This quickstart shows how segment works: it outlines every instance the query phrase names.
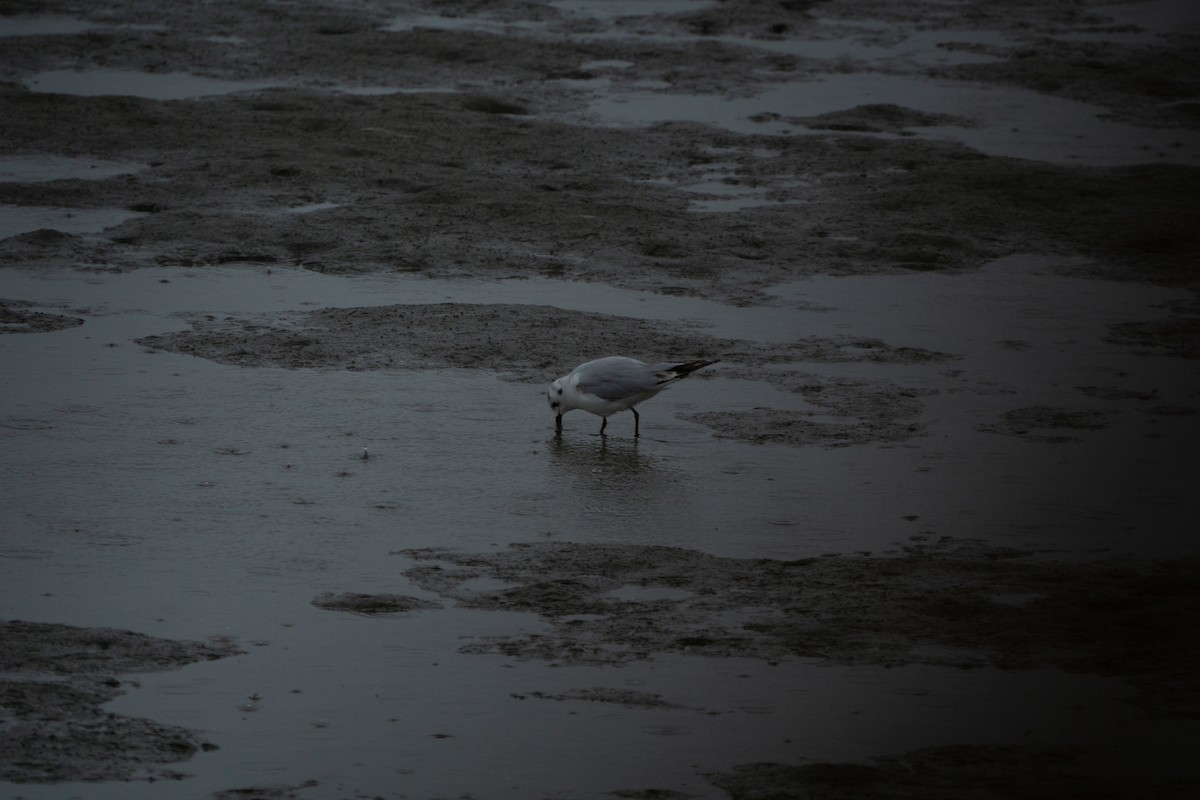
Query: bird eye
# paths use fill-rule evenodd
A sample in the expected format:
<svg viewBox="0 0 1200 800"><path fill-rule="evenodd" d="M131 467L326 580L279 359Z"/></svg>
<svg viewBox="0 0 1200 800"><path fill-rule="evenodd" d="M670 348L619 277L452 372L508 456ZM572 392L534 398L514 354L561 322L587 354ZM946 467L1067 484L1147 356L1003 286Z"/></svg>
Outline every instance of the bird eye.
<svg viewBox="0 0 1200 800"><path fill-rule="evenodd" d="M557 394L560 395L564 394L563 393L563 389L562 388L558 388L557 390Z"/></svg>

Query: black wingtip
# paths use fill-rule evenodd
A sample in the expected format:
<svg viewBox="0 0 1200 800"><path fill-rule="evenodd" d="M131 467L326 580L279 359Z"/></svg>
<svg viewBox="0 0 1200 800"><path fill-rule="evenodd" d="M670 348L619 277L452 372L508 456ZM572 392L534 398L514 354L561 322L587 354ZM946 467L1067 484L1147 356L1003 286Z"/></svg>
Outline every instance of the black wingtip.
<svg viewBox="0 0 1200 800"><path fill-rule="evenodd" d="M702 368L719 362L719 360L698 360L677 365L670 368L671 371L677 373L681 376L685 376L693 372Z"/></svg>

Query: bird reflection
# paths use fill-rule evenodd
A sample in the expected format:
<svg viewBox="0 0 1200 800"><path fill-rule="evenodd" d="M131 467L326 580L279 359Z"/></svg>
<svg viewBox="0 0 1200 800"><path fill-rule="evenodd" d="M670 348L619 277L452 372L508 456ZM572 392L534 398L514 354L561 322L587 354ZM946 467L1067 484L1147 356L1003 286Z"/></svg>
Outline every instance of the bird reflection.
<svg viewBox="0 0 1200 800"><path fill-rule="evenodd" d="M640 453L637 439L619 440L604 436L590 437L583 441L563 436L558 432L550 441L551 450L557 465L582 474L594 474L601 472L620 474L635 474L652 468L650 460Z"/></svg>
<svg viewBox="0 0 1200 800"><path fill-rule="evenodd" d="M584 527L571 529L570 534L577 537L582 533L603 538L628 536L634 523L644 523L657 516L660 509L672 508L679 501L681 492L687 493L688 481L685 472L636 439L596 436L574 437L553 436L549 440L548 466L556 487L556 505L567 508L566 515Z"/></svg>

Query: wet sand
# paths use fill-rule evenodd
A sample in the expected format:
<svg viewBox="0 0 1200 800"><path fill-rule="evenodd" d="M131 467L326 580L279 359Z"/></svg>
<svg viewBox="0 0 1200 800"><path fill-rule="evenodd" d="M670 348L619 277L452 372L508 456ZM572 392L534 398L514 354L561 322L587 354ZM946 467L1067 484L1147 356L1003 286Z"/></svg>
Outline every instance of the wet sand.
<svg viewBox="0 0 1200 800"><path fill-rule="evenodd" d="M1200 440L1195 213L1200 183L1195 27L1168 1L1109 7L1065 0L1009 10L982 4L672 2L610 5L580 2L429 6L120 4L100 11L61 3L0 17L0 365L7 377L0 423L4 459L0 779L19 797L652 797L1191 797L1200 787L1190 753L1200 732L1195 624L1200 576L1191 454ZM629 418L571 414L556 437L541 387L579 362L609 354L721 361L644 406L639 440Z"/></svg>

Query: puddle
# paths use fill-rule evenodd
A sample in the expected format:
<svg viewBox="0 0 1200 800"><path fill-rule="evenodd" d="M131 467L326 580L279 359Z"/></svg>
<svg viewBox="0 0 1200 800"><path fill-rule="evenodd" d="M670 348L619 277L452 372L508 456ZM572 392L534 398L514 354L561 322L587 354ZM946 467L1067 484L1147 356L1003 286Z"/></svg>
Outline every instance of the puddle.
<svg viewBox="0 0 1200 800"><path fill-rule="evenodd" d="M276 81L235 81L210 78L180 72L168 73L151 73L129 70L55 70L38 73L25 79L25 83L32 91L82 96L133 96L156 100L183 100L279 87L286 84ZM310 87L318 90L365 96L399 94L455 93L456 89L443 87L343 86L317 82Z"/></svg>
<svg viewBox="0 0 1200 800"><path fill-rule="evenodd" d="M726 213L735 212L742 209L776 205L796 204L795 200L773 200L767 196L770 191L777 191L779 187L775 186L770 189L739 184L734 172L709 171L693 182L677 182L663 179L647 181L651 183L670 186L691 193L708 196L703 199L689 200L688 210L694 213Z"/></svg>
<svg viewBox="0 0 1200 800"><path fill-rule="evenodd" d="M83 157L73 157L38 154L25 155L0 156L0 182L37 183L68 179L101 180L120 175L135 174L149 168L144 164Z"/></svg>
<svg viewBox="0 0 1200 800"><path fill-rule="evenodd" d="M0 16L0 37L58 35L74 35L99 27L94 23L72 17L30 15Z"/></svg>
<svg viewBox="0 0 1200 800"><path fill-rule="evenodd" d="M275 82L253 81L232 81L203 77L181 72L151 73L129 70L93 70L81 71L64 69L41 72L27 78L23 81L32 91L82 96L134 96L157 100L179 100L257 90L279 85Z"/></svg>
<svg viewBox="0 0 1200 800"><path fill-rule="evenodd" d="M688 201L688 210L695 213L730 213L745 209L776 205L787 205L788 201L774 201L766 198L761 191L745 188L738 190L722 190L722 184L700 184L684 187L687 191L693 191L706 194L725 195L730 196Z"/></svg>
<svg viewBox="0 0 1200 800"><path fill-rule="evenodd" d="M0 239L43 229L49 229L71 234L92 234L113 227L142 214L124 209L72 209L0 205Z"/></svg>
<svg viewBox="0 0 1200 800"><path fill-rule="evenodd" d="M818 329L871 338L882 337L895 344L935 349L953 343L953 351L976 360L976 366L990 365L1024 351L1010 345L1015 341L1052 343L1051 352L1064 358L1054 369L1067 368L1070 362L1079 363L1084 353L1071 354L1075 346L1085 349L1106 333L1106 325L1117 319L1167 316L1166 312L1154 308L1185 299L1182 293L1149 285L1098 281L1055 274L1055 270L1070 267L1072 260L1047 257L1016 256L995 261L969 276L926 273L886 276L824 276L778 285L769 291L779 298L830 310L818 316Z"/></svg>
<svg viewBox="0 0 1200 800"><path fill-rule="evenodd" d="M829 60L868 60L872 62L896 66L904 65L925 67L996 62L998 57L961 48L951 49L944 46L950 44L969 44L1006 47L1015 43L1009 37L994 31L963 29L898 30L894 24L885 22L832 20L820 17L817 21L834 33L848 29L862 29L859 35L812 39L748 40L741 43L799 57ZM728 44L738 44L740 40L722 37Z"/></svg>
<svg viewBox="0 0 1200 800"><path fill-rule="evenodd" d="M987 154L1078 165L1115 166L1152 162L1195 164L1200 160L1200 133L1179 129L1151 129L1098 118L1105 110L1084 103L1013 88L982 86L970 83L871 73L847 73L774 86L751 98L640 92L629 92L594 100L588 110L600 123L618 126L642 126L671 121L697 121L741 133L793 135L810 131L787 121L755 122L752 116L775 113L784 117L808 117L870 104L894 104L928 113L962 115L978 122L978 127L926 127L910 129L918 135L956 141Z"/></svg>
<svg viewBox="0 0 1200 800"><path fill-rule="evenodd" d="M810 184L800 177L784 185L776 184L768 188L755 186L744 180L739 174L740 166L736 163L712 163L705 165L704 171L685 181L656 180L651 182L672 186L683 191L708 196L703 199L689 200L688 210L695 213L728 213L747 208L780 205L796 205L800 202L793 199L779 200L771 198L770 193L800 189ZM768 157L773 154L756 151L750 153L759 157Z"/></svg>

